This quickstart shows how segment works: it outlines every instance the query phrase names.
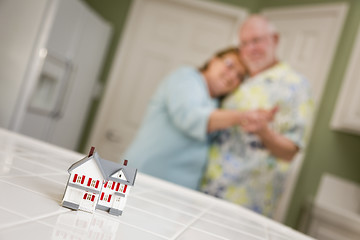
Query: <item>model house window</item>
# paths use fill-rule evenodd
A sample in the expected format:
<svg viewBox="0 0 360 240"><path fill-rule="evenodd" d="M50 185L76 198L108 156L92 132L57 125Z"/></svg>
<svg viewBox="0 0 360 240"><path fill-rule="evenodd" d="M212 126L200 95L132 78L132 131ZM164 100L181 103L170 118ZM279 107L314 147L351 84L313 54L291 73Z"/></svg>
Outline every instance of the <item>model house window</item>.
<svg viewBox="0 0 360 240"><path fill-rule="evenodd" d="M108 181L105 185L104 187L110 189L114 190L115 186L115 182Z"/></svg>
<svg viewBox="0 0 360 240"><path fill-rule="evenodd" d="M99 180L92 180L91 186L95 188L98 188L99 184Z"/></svg>
<svg viewBox="0 0 360 240"><path fill-rule="evenodd" d="M100 182L98 181L100 180L94 180L91 178L90 177L87 183L87 186L95 188L98 188Z"/></svg>
<svg viewBox="0 0 360 240"><path fill-rule="evenodd" d="M85 175L81 176L80 178L80 176L78 177L77 182L83 184L85 179Z"/></svg>
<svg viewBox="0 0 360 240"><path fill-rule="evenodd" d="M114 189L113 186L114 186L114 182L109 181L105 183L107 184L104 185L104 188L113 189Z"/></svg>
<svg viewBox="0 0 360 240"><path fill-rule="evenodd" d="M81 175L83 176L76 174L75 173L73 180L74 184L75 182L78 183L83 184L85 180L85 175Z"/></svg>
<svg viewBox="0 0 360 240"><path fill-rule="evenodd" d="M116 191L120 192L125 193L127 188L127 185L118 183L117 182Z"/></svg>
<svg viewBox="0 0 360 240"><path fill-rule="evenodd" d="M88 193L85 193L83 197L83 199L89 200L90 201L94 201L95 197L96 196Z"/></svg>
<svg viewBox="0 0 360 240"><path fill-rule="evenodd" d="M102 192L100 198L101 201L105 201L110 202L112 195L110 194L105 195L104 192Z"/></svg>

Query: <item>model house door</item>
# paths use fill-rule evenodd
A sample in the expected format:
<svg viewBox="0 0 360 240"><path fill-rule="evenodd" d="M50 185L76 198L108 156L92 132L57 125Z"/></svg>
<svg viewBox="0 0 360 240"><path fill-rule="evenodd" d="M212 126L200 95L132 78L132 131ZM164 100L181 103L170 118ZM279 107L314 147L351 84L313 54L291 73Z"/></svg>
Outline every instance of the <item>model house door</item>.
<svg viewBox="0 0 360 240"><path fill-rule="evenodd" d="M117 196L115 194L113 204L112 203L112 208L120 210L123 210L121 209L120 208L121 198L123 197Z"/></svg>
<svg viewBox="0 0 360 240"><path fill-rule="evenodd" d="M96 194L92 194L88 192L85 192L81 201L80 200L80 204L79 209L85 211L90 212L92 213L95 209L96 204L97 200L97 199L95 195Z"/></svg>
<svg viewBox="0 0 360 240"><path fill-rule="evenodd" d="M182 65L200 66L207 59L211 57L214 52L222 48L237 44L237 32L239 24L246 17L246 11L240 8L208 1L178 0L135 0L127 23L126 30L112 67L106 90L90 140L87 144L95 146L104 158L114 160L119 159L134 137L144 115L148 102L159 83L170 71Z"/></svg>

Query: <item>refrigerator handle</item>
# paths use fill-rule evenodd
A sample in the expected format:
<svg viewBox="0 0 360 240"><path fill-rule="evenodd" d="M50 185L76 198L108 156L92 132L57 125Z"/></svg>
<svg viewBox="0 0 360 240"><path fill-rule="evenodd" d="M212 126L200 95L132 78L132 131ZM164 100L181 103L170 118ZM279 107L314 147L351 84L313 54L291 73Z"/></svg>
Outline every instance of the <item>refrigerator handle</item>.
<svg viewBox="0 0 360 240"><path fill-rule="evenodd" d="M65 72L62 81L61 80L62 85L59 91L59 94L56 101L55 105L54 110L51 115L52 115L52 118L57 119L63 118L62 117L64 112L64 108L66 97L68 96L69 88L71 84L72 75L74 70L74 66L73 62L69 59L65 59L64 64L65 62Z"/></svg>
<svg viewBox="0 0 360 240"><path fill-rule="evenodd" d="M55 119L60 119L63 115L66 98L68 95L74 70L74 64L70 59L51 52L45 48L41 50L42 65L40 73L38 77L37 84L34 90L28 106L29 111Z"/></svg>

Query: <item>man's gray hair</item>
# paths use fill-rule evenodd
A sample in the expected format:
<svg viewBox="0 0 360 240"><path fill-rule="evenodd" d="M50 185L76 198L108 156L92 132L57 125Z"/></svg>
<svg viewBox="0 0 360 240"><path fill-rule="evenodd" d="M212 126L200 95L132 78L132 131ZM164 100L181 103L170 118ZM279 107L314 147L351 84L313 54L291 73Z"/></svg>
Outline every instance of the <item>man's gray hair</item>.
<svg viewBox="0 0 360 240"><path fill-rule="evenodd" d="M253 20L251 19L256 19L257 21L261 21L266 24L267 28L269 34L274 34L278 33L278 31L274 24L265 16L260 14L252 14L245 20L244 24L248 23L246 22ZM241 25L240 28L241 29L243 25Z"/></svg>

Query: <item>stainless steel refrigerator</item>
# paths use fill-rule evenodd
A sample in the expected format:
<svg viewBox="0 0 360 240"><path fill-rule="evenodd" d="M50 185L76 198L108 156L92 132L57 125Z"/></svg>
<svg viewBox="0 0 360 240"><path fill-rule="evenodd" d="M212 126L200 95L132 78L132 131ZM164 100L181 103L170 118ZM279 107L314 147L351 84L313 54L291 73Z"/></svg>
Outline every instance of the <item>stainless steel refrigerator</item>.
<svg viewBox="0 0 360 240"><path fill-rule="evenodd" d="M111 26L87 5L79 0L34 0L30 1L16 0L1 0L0 5L0 33L3 37L0 46L0 126L14 131L70 149L76 149L92 101L101 85L98 80L111 34Z"/></svg>

